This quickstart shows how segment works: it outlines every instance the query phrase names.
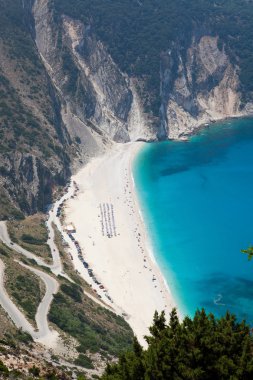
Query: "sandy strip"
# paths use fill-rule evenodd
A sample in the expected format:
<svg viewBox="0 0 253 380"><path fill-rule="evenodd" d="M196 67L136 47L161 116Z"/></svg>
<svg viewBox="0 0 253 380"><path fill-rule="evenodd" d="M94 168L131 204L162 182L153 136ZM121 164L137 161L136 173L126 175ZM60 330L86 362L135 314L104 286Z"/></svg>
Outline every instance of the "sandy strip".
<svg viewBox="0 0 253 380"><path fill-rule="evenodd" d="M150 247L143 223L140 215L133 184L131 170L131 166L133 158L143 143L130 143L128 144L117 144L103 156L94 159L73 177L79 188L78 195L66 202L66 223L73 223L76 228L75 238L79 243L85 258L94 272L97 279L103 284L112 300L112 305L117 312L121 312L133 329L139 339L143 344L143 336L148 333L148 328L152 322L153 315L155 310L165 310L167 315L175 304L160 272L150 255Z"/></svg>

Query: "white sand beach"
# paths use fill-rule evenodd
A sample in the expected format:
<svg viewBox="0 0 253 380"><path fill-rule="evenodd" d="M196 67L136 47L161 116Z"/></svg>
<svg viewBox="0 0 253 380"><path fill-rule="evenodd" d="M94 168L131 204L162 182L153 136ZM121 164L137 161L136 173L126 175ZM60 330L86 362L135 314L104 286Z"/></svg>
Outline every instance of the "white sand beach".
<svg viewBox="0 0 253 380"><path fill-rule="evenodd" d="M113 302L107 301L117 312L123 314L140 341L143 343L143 336L148 333L148 328L152 322L153 315L155 310L165 310L167 315L175 304L169 290L166 286L160 271L152 259L148 237L140 215L131 172L131 166L133 158L143 143L131 143L127 144L116 144L105 155L95 158L86 166L77 173L73 178L80 190L74 198L68 200L65 205L66 223L73 223L76 229L75 237L79 243L85 258L99 282L103 284Z"/></svg>

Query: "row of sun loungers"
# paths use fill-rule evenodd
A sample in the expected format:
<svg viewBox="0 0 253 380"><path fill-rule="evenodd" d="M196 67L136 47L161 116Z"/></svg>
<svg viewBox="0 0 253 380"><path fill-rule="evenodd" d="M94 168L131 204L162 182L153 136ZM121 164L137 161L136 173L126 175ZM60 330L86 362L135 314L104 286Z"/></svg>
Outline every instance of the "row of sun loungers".
<svg viewBox="0 0 253 380"><path fill-rule="evenodd" d="M103 236L107 236L109 238L116 237L117 235L116 227L115 223L114 208L113 204L105 203L99 204L100 213L99 218L100 216L101 230Z"/></svg>

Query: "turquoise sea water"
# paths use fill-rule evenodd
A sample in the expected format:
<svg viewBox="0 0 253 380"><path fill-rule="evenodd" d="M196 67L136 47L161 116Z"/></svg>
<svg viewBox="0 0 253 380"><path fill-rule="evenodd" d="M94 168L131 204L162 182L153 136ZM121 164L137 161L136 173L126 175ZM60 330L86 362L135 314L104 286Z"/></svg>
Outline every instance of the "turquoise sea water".
<svg viewBox="0 0 253 380"><path fill-rule="evenodd" d="M253 119L240 119L213 126L202 131L187 142L167 142L146 144L135 160L133 171L137 192L143 215L153 247L156 260L166 279L181 312L192 316L197 308L203 307L217 315L223 314L228 310L237 314L240 319L244 318L253 325L253 261L248 263L247 256L239 251L253 243Z"/></svg>

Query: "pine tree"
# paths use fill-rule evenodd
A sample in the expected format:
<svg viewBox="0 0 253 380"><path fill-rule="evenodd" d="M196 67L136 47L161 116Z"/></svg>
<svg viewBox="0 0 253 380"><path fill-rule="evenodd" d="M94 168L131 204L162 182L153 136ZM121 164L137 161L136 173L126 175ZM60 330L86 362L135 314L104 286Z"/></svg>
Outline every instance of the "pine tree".
<svg viewBox="0 0 253 380"><path fill-rule="evenodd" d="M186 317L180 324L175 308L170 315L170 323L166 324L164 311L160 315L156 312L154 316L153 324L150 328L150 335L146 337L148 348L144 351L135 338L132 352L127 353L121 357L118 364L108 366L102 380L249 380L253 378L253 341L249 326L244 322L237 322L236 317L228 312L222 318L215 318L213 314L206 314L204 309L197 311L193 319Z"/></svg>

